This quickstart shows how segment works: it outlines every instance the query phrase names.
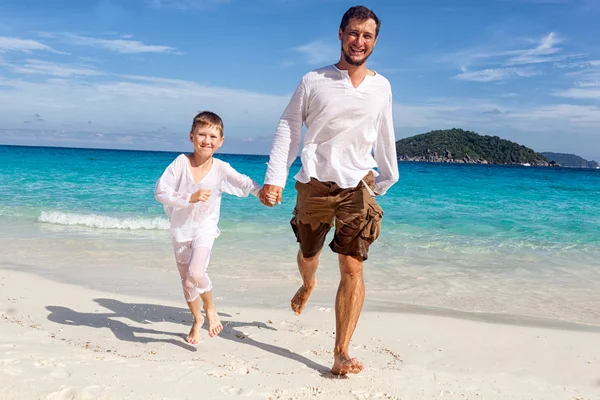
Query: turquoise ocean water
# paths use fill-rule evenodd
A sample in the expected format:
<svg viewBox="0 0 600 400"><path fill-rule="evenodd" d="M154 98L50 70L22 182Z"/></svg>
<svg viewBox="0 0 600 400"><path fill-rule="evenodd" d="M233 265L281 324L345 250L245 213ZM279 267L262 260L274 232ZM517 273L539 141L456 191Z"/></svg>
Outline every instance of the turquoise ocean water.
<svg viewBox="0 0 600 400"><path fill-rule="evenodd" d="M386 195L377 199L385 211L383 233L372 249L368 276L374 300L387 304L396 302L469 311L506 312L594 323L600 322L598 293L600 269L600 170L532 167L413 163L400 163L400 180ZM0 233L3 239L5 256L10 257L10 243L20 246L33 234L55 242L49 248L77 248L77 241L111 238L129 242L131 251L135 251L135 244L168 251L166 238L168 225L161 205L153 199L154 184L164 169L179 153L5 146L0 146ZM242 199L227 195L223 198L220 227L223 233L215 245L227 260L243 258L256 268L262 268L265 253L286 258L280 267L268 265L273 277L292 264L295 245L289 222L295 199L293 176L300 166L296 163L292 168L281 207L266 208L253 197ZM268 157L216 154L239 171L262 183Z"/></svg>

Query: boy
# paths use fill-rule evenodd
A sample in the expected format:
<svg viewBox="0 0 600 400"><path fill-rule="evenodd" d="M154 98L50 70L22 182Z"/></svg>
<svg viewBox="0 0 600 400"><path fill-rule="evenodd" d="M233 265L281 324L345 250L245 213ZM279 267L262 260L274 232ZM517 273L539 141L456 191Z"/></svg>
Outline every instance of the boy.
<svg viewBox="0 0 600 400"><path fill-rule="evenodd" d="M257 196L260 186L248 176L239 173L227 163L213 157L214 153L222 146L224 140L222 119L216 113L204 111L195 116L189 136L193 146L193 154L180 154L166 169L155 186L155 199L164 205L164 209L170 221L170 235L186 301L194 319L193 324L185 342L192 344L198 343L201 328L205 320L200 310L200 299L202 299L203 307L208 320L208 330L210 338L218 335L223 328L212 299L212 283L207 273L207 269L214 240L219 236L218 222L220 213L220 205L223 192L245 198L250 194Z"/></svg>

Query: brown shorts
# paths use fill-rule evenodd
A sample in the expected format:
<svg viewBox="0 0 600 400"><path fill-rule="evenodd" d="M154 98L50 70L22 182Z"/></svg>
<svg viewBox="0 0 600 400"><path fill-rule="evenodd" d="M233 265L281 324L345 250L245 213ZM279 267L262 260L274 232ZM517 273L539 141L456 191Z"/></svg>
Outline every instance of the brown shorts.
<svg viewBox="0 0 600 400"><path fill-rule="evenodd" d="M363 261L367 259L369 247L379 236L383 211L369 191L364 182L374 191L374 177L371 171L356 187L343 189L333 182L322 182L312 178L309 183L296 182L297 198L296 206L293 212L294 215L290 222L298 242L303 256L308 258L317 255L323 247L327 234L335 222L335 236L329 245L333 252L346 255L362 257Z"/></svg>

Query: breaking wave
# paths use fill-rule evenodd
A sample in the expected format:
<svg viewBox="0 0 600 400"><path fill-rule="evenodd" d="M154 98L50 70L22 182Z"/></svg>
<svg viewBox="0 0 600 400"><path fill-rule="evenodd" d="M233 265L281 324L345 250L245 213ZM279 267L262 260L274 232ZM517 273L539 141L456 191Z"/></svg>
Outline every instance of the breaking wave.
<svg viewBox="0 0 600 400"><path fill-rule="evenodd" d="M42 211L37 221L42 223L46 223L58 225L82 226L100 229L144 230L165 230L169 229L169 221L165 218L156 217L152 218L136 217L126 217L122 218L106 216L94 214L85 214L69 213L54 211Z"/></svg>

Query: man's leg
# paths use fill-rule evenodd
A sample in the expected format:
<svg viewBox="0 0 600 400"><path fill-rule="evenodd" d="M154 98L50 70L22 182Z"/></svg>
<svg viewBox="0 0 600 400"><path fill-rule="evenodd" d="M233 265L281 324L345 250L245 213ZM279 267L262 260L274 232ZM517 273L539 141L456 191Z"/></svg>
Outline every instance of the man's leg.
<svg viewBox="0 0 600 400"><path fill-rule="evenodd" d="M363 277L363 266L362 257L358 256L350 256L338 254L341 278L337 293L335 306L336 322L336 335L334 353L334 363L332 369L332 373L339 375L345 375L349 373L359 373L364 367L362 363L356 359L350 357L348 349L350 341L355 329L363 306L365 295L365 289Z"/></svg>
<svg viewBox="0 0 600 400"><path fill-rule="evenodd" d="M301 314L307 303L309 298L317 283L316 274L319 263L319 257L327 235L333 224L334 213L327 200L330 187L312 179L312 185L296 182L296 189L298 193L294 215L290 222L300 248L297 254L297 264L303 283L291 300L291 307L296 315ZM318 215L318 223L314 224L313 220L303 221L302 217L308 215Z"/></svg>
<svg viewBox="0 0 600 400"><path fill-rule="evenodd" d="M319 263L320 250L315 256L308 258L303 257L301 249L297 254L297 262L299 271L303 281L303 285L298 290L291 301L291 307L296 315L300 315L308 301L309 298L317 283L316 273Z"/></svg>

